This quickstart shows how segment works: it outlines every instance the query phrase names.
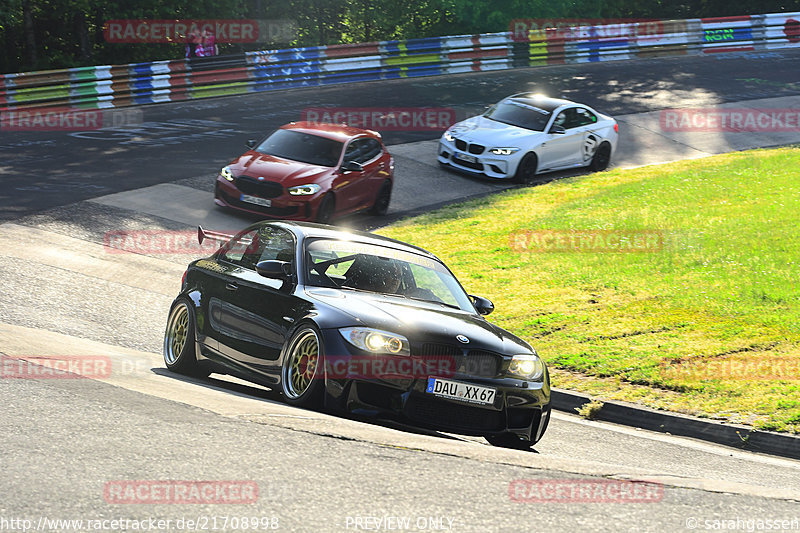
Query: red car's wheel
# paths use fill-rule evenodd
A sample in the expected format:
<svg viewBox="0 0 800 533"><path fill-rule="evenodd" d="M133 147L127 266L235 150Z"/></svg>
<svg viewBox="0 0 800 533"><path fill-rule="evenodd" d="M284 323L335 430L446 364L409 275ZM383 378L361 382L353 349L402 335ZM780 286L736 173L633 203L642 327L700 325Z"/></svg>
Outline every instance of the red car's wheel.
<svg viewBox="0 0 800 533"><path fill-rule="evenodd" d="M385 180L382 185L378 193L374 204L370 211L370 214L378 216L382 216L387 214L391 198L392 186L392 182L389 180Z"/></svg>
<svg viewBox="0 0 800 533"><path fill-rule="evenodd" d="M322 200L317 212L316 222L326 224L330 222L333 217L335 209L335 199L331 193L328 193Z"/></svg>

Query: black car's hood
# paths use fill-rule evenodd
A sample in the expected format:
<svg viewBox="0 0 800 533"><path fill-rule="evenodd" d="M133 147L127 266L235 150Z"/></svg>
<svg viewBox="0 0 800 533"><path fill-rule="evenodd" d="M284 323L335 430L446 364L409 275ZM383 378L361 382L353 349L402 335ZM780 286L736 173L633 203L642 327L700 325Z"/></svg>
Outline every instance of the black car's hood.
<svg viewBox="0 0 800 533"><path fill-rule="evenodd" d="M439 304L360 291L309 287L305 290L308 296L349 316L353 321L349 324L341 324L340 327L359 325L405 335L412 344L426 342L458 345L468 349L487 350L508 355L531 352L530 346L522 340L501 328L487 321L479 315L466 312ZM466 344L456 339L461 334L470 341Z"/></svg>

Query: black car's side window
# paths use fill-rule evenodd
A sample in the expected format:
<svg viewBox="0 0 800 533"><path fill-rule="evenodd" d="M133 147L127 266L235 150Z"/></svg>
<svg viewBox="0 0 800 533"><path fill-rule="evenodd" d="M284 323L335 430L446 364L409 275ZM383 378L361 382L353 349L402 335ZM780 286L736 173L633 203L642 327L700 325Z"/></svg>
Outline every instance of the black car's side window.
<svg viewBox="0 0 800 533"><path fill-rule="evenodd" d="M294 262L295 243L291 233L283 229L270 227L263 227L259 230L253 230L236 237L228 246L222 257L227 261L248 269L254 270L258 262L266 260L277 260L289 262Z"/></svg>
<svg viewBox="0 0 800 533"><path fill-rule="evenodd" d="M237 236L227 245L222 257L225 260L243 267L254 269L257 261L260 255L260 242L259 235L257 230L252 230Z"/></svg>
<svg viewBox="0 0 800 533"><path fill-rule="evenodd" d="M259 235L261 243L261 253L257 261L274 260L290 262L294 262L295 258L295 245L293 237L291 233L283 229L270 227L263 227Z"/></svg>

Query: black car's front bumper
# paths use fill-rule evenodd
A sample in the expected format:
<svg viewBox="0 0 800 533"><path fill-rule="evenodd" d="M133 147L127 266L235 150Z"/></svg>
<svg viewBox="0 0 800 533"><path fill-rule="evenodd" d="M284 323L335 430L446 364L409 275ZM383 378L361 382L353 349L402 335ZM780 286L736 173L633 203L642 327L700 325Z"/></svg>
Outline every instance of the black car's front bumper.
<svg viewBox="0 0 800 533"><path fill-rule="evenodd" d="M542 381L532 381L500 375L491 377L480 377L458 372L445 375L414 375L404 379L394 377L389 379L378 376L345 378L340 375L325 378L327 398L332 407L357 413L391 415L405 419L416 425L438 430L461 434L482 436L512 433L532 442L537 442L548 425L550 413L550 392L549 377L546 371ZM480 405L438 396L427 392L428 377L433 377L496 389L496 394L492 405ZM328 349L334 343L336 352L341 354L346 347L338 342L335 336L329 336Z"/></svg>

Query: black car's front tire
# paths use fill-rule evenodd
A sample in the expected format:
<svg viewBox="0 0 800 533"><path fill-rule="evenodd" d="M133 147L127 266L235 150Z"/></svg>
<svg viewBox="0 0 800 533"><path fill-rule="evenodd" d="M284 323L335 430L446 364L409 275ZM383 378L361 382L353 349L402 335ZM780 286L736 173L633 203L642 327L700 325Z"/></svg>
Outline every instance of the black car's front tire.
<svg viewBox="0 0 800 533"><path fill-rule="evenodd" d="M324 388L324 347L322 336L317 327L311 324L304 324L292 335L285 352L281 373L281 382L282 392L288 404L309 407L319 407L322 402L322 396Z"/></svg>
<svg viewBox="0 0 800 533"><path fill-rule="evenodd" d="M196 356L195 339L195 320L194 309L191 303L185 298L179 298L173 303L169 314L164 338L163 351L165 364L169 370L184 374L199 376L208 375L199 368Z"/></svg>
<svg viewBox="0 0 800 533"><path fill-rule="evenodd" d="M537 440L531 440L510 432L492 435L484 435L484 437L491 445L499 447L524 450L528 450L540 440L544 435L549 424L550 414L551 409L550 404L546 404L537 420L533 423L531 429L531 435Z"/></svg>
<svg viewBox="0 0 800 533"><path fill-rule="evenodd" d="M497 435L485 435L484 438L493 446L506 448L526 450L531 448L535 444L531 441L523 438L513 433L502 433Z"/></svg>

